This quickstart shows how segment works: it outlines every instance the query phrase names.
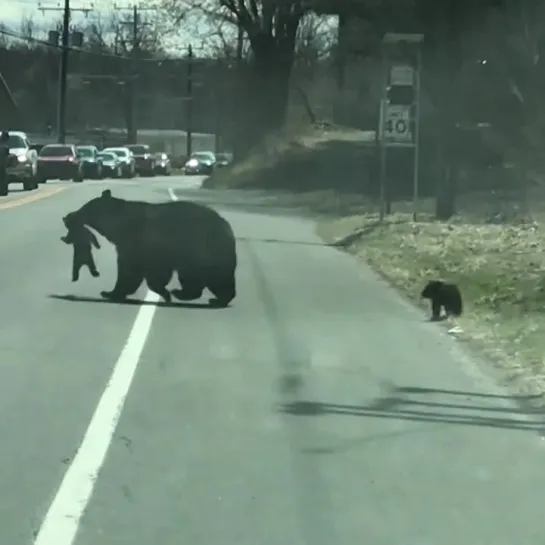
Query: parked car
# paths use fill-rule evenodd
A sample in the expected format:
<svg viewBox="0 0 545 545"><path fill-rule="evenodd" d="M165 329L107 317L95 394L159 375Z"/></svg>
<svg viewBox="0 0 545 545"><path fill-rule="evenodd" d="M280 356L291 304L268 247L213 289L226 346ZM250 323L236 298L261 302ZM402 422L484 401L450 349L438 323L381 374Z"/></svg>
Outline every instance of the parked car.
<svg viewBox="0 0 545 545"><path fill-rule="evenodd" d="M220 168L223 167L227 166L232 162L233 158L233 153L223 152L222 153L218 153L215 155L216 161L215 166Z"/></svg>
<svg viewBox="0 0 545 545"><path fill-rule="evenodd" d="M154 176L155 172L155 156L152 152L150 146L139 144L132 144L126 146L132 153L135 159L136 173L141 176Z"/></svg>
<svg viewBox="0 0 545 545"><path fill-rule="evenodd" d="M155 173L157 174L170 175L172 171L172 167L171 162L169 157L166 153L160 152L155 154Z"/></svg>
<svg viewBox="0 0 545 545"><path fill-rule="evenodd" d="M78 156L75 145L66 144L48 144L43 147L38 156L38 167L37 171L39 183L45 183L47 180L54 179L66 180L71 179L75 182L80 182L84 181L83 163Z"/></svg>
<svg viewBox="0 0 545 545"><path fill-rule="evenodd" d="M25 190L32 190L38 187L37 169L38 161L38 155L29 142L26 133L18 131L9 131L9 139L8 143L10 156L12 156L8 164L7 173L8 185L12 183L22 183Z"/></svg>
<svg viewBox="0 0 545 545"><path fill-rule="evenodd" d="M184 166L184 173L187 175L211 174L214 170L216 160L214 152L203 151L201 152L194 152L187 161Z"/></svg>
<svg viewBox="0 0 545 545"><path fill-rule="evenodd" d="M93 145L83 145L79 146L76 146L76 151L81 160L83 168L85 178L104 179L102 160L99 155L99 151L97 147Z"/></svg>
<svg viewBox="0 0 545 545"><path fill-rule="evenodd" d="M121 162L119 158L115 153L111 152L101 151L98 155L102 161L103 175L106 176L116 178L121 178L123 175L123 170Z"/></svg>
<svg viewBox="0 0 545 545"><path fill-rule="evenodd" d="M126 147L109 147L102 150L102 152L113 153L117 156L120 162L122 170L122 175L127 178L133 178L136 174L136 170L135 159L131 151Z"/></svg>

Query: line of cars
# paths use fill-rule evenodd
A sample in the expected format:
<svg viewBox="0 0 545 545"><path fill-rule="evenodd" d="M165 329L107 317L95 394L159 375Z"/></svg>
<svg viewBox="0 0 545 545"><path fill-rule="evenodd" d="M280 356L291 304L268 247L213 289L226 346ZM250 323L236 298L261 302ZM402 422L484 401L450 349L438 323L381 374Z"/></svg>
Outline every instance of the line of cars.
<svg viewBox="0 0 545 545"><path fill-rule="evenodd" d="M39 183L43 183L49 179L71 179L76 182L80 182L86 179L125 178L129 179L138 175L152 177L158 174L170 175L171 171L171 165L168 156L163 153L153 153L148 145L131 145L115 147L109 147L99 150L96 146L90 145L48 144L41 149L38 155L38 166L37 171Z"/></svg>
<svg viewBox="0 0 545 545"><path fill-rule="evenodd" d="M71 180L81 183L84 179L131 178L137 175L144 176L153 176L157 174L170 175L172 169L170 160L167 154L161 152L155 153L146 145L138 144L116 147L108 147L100 150L94 145L55 144L37 145L31 144L26 134L19 131L9 131L9 157L7 171L8 183L22 183L25 190L37 189L38 185L52 179Z"/></svg>

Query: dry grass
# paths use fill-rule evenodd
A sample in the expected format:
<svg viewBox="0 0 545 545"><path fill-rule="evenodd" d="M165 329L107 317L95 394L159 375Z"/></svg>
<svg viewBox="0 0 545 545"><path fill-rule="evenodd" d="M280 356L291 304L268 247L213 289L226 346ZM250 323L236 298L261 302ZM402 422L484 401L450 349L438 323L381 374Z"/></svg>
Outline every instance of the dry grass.
<svg viewBox="0 0 545 545"><path fill-rule="evenodd" d="M320 187L319 179L324 179L323 172L329 170L332 175L339 172L351 170L355 172L361 171L361 164L373 148L374 132L334 127L318 127L310 126L296 132L287 131L270 137L260 145L243 161L217 171L205 181L204 188L263 188L306 192L317 189L329 189L328 185ZM339 181L351 183L346 176ZM331 177L325 176L329 185ZM356 182L361 185L361 178Z"/></svg>
<svg viewBox="0 0 545 545"><path fill-rule="evenodd" d="M346 248L368 263L391 283L417 304L424 305L418 296L427 279L442 278L456 282L463 291L465 302L465 313L457 322L463 331L461 337L485 353L501 372L502 378L524 393L543 394L545 390L545 264L544 256L545 236L536 224L512 226L414 222L406 214L396 214L382 224L377 223L376 216L360 215L321 222L319 232L329 242L353 234Z"/></svg>
<svg viewBox="0 0 545 545"><path fill-rule="evenodd" d="M518 195L477 194L466 196L460 203L461 214L449 223L432 222L433 200L420 202L419 223L411 222L411 203L394 203L394 214L381 224L377 222L377 205L345 188L331 188L331 182L339 183L339 178L324 170L328 164L349 165L340 176L353 176L352 187L361 187L362 168L355 168L354 155L343 157L340 146L334 147L334 157L327 146L332 142L370 141L361 131L325 130L309 129L298 137L277 137L258 150L246 161L214 176L208 182L208 187L290 189L277 195L278 205L295 207L315 213L320 217L318 231L325 240L332 242L344 238L346 249L364 260L416 304L424 305L418 296L427 279L440 277L456 282L464 293L465 313L457 322L463 332L458 336L486 355L500 372L500 377L523 393L545 394L545 232L541 231L539 219L543 218L545 227L545 194L541 189L521 203ZM523 221L516 225L485 225L482 220L508 208L528 217L528 202L538 205L531 222ZM302 186L302 178L310 178L315 187Z"/></svg>

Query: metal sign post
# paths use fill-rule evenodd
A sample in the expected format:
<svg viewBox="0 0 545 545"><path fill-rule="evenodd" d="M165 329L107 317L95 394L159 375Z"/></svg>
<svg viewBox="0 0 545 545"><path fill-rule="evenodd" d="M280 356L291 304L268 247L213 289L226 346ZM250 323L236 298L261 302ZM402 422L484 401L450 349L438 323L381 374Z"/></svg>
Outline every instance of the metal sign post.
<svg viewBox="0 0 545 545"><path fill-rule="evenodd" d="M384 73L383 92L380 108L379 142L380 150L380 192L381 198L380 219L390 212L390 196L387 171L388 149L393 148L409 148L413 150L413 220L416 221L419 195L418 179L419 161L420 94L421 50L420 45L424 38L423 34L403 34L387 33L383 39L383 69Z"/></svg>

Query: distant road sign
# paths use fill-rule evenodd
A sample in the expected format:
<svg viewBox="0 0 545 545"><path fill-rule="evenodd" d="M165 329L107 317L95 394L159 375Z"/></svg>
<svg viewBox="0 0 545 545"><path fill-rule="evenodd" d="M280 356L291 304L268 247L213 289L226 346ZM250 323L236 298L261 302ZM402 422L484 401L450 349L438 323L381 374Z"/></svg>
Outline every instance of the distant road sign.
<svg viewBox="0 0 545 545"><path fill-rule="evenodd" d="M393 65L390 70L390 85L409 86L414 86L414 69L409 65Z"/></svg>
<svg viewBox="0 0 545 545"><path fill-rule="evenodd" d="M410 124L411 117L410 106L404 105L396 105L386 104L385 109L385 116L384 135L386 140L395 143L399 143L408 144L412 143L412 134Z"/></svg>

